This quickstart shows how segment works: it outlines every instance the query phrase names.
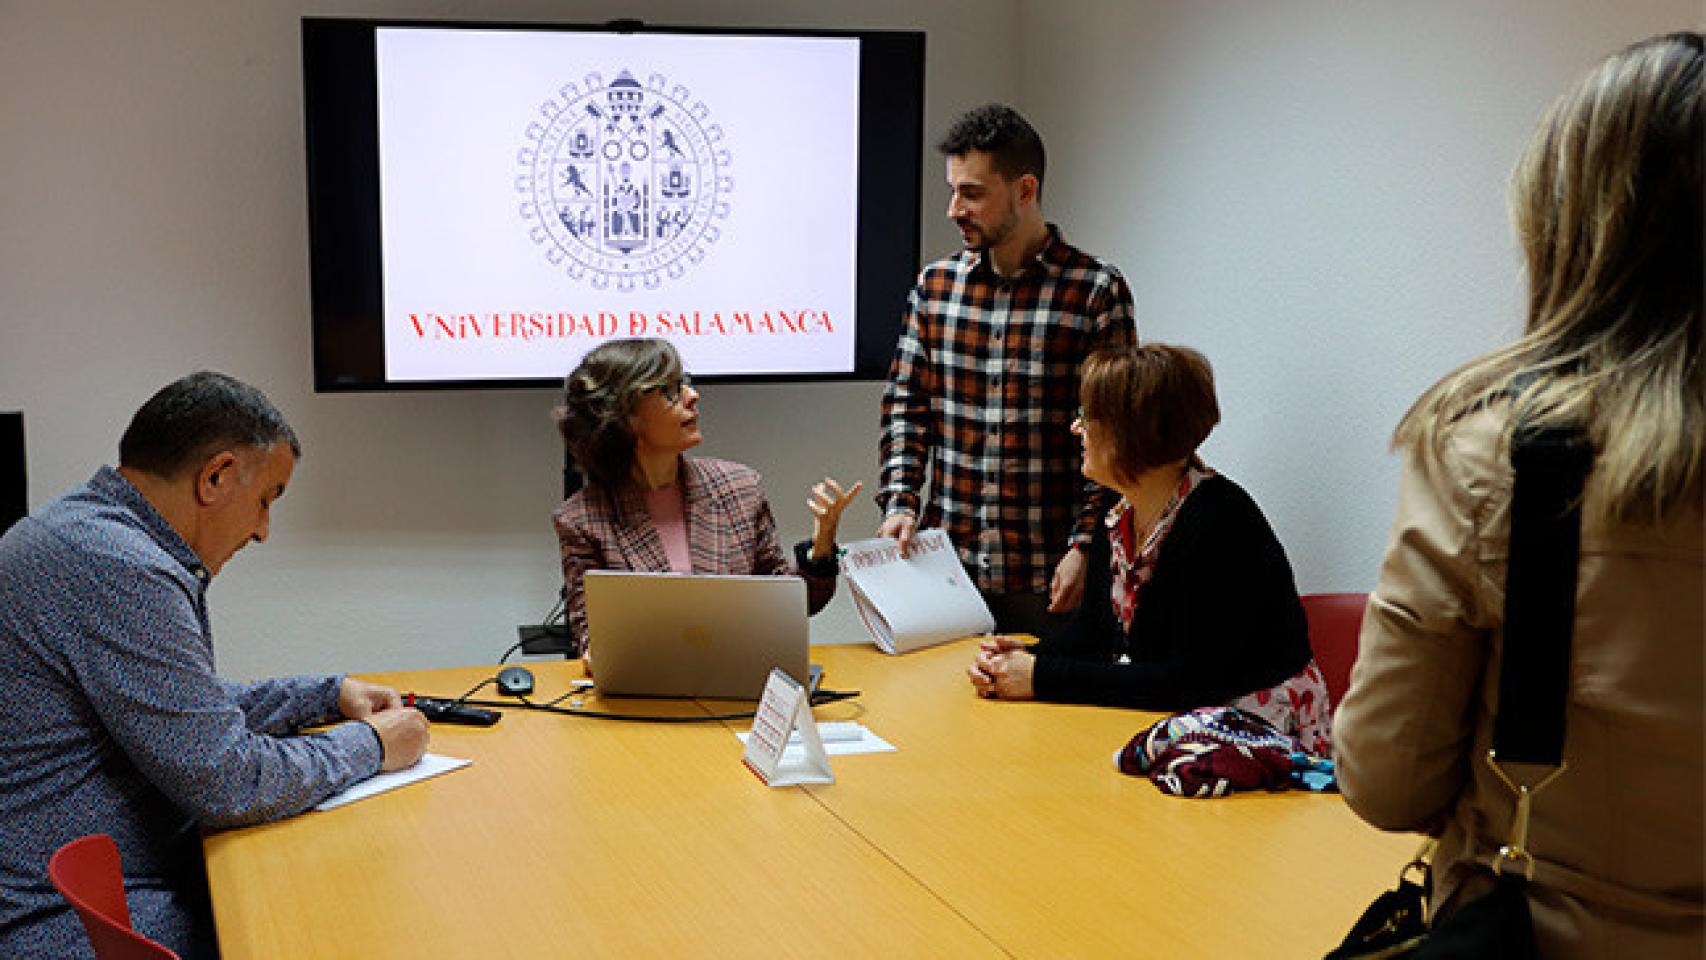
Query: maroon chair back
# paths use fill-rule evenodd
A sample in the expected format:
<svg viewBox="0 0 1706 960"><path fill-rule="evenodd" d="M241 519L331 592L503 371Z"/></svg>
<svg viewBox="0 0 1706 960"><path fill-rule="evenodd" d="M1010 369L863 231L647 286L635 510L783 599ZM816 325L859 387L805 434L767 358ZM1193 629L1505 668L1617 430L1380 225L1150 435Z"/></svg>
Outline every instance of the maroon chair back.
<svg viewBox="0 0 1706 960"><path fill-rule="evenodd" d="M49 860L48 871L51 882L77 913L83 924L96 956L102 960L179 960L176 953L133 930L124 891L119 852L111 836L95 834L73 840L60 847Z"/></svg>
<svg viewBox="0 0 1706 960"><path fill-rule="evenodd" d="M1351 671L1357 656L1360 627L1369 596L1365 593L1322 593L1302 595L1301 599L1308 620L1310 641L1315 660L1323 675L1328 689L1330 705L1336 710L1348 687Z"/></svg>

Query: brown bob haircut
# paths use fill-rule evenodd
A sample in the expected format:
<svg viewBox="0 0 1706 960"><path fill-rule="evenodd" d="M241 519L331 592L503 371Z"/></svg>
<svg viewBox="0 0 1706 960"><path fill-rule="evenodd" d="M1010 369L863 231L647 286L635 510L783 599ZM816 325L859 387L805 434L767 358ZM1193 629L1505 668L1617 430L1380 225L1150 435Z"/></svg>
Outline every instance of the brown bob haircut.
<svg viewBox="0 0 1706 960"><path fill-rule="evenodd" d="M1159 344L1147 344L1138 346L1102 349L1092 353L1081 366L1081 404L1086 425L1094 423L1112 447L1111 466L1125 479L1132 480L1145 471L1192 457L1220 419L1211 366L1203 354L1191 348Z"/></svg>
<svg viewBox="0 0 1706 960"><path fill-rule="evenodd" d="M628 482L633 468L637 438L629 422L645 392L684 374L682 361L671 343L653 337L609 341L590 351L566 378L562 402L553 412L561 437L580 472L590 482L614 489Z"/></svg>

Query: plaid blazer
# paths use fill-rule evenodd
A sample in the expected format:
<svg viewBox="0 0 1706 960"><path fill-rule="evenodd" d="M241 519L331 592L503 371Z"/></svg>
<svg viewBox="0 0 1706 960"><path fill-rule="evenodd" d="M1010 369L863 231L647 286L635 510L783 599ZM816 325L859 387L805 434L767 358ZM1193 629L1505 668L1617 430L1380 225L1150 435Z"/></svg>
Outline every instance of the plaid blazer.
<svg viewBox="0 0 1706 960"><path fill-rule="evenodd" d="M828 603L836 590L836 576L818 577L801 572L779 547L773 515L763 491L760 473L750 467L721 459L682 457L681 481L693 573L802 576L807 585L808 613L815 614ZM567 621L576 649L585 650L587 631L582 577L585 571L601 569L664 572L671 570L662 540L645 507L643 493L633 484L612 490L600 484L589 484L560 505L552 515L559 542L566 595Z"/></svg>

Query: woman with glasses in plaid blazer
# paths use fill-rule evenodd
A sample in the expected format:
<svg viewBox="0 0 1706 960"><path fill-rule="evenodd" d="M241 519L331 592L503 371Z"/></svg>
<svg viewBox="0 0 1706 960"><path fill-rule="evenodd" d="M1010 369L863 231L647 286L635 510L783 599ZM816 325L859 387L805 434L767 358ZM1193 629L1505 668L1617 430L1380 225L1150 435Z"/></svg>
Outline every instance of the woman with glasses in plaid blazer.
<svg viewBox="0 0 1706 960"><path fill-rule="evenodd" d="M818 612L833 597L838 571L835 540L840 515L859 493L862 483L845 490L831 477L813 485L808 503L814 517L813 538L796 544L792 561L779 547L774 519L756 469L729 461L683 455L702 441L698 412L699 397L674 347L665 340L648 338L610 341L591 351L566 379L564 398L554 415L573 461L588 483L554 511L566 592L567 619L575 653L588 654L582 578L586 570L605 569L662 572L803 576L807 584L809 614Z"/></svg>

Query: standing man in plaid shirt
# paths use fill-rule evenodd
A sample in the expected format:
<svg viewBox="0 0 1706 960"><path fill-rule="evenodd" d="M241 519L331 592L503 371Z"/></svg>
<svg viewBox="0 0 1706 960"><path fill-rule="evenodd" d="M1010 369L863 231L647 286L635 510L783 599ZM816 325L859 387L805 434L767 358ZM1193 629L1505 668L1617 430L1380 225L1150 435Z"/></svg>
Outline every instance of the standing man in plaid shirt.
<svg viewBox="0 0 1706 960"><path fill-rule="evenodd" d="M1097 345L1136 341L1130 290L1116 268L1067 245L1058 227L1043 220L1040 204L1045 164L1043 142L1031 126L1012 108L990 104L958 118L940 144L952 197L947 212L961 233L966 249L925 267L912 294L883 402L880 535L895 537L905 550L919 527L945 527L1003 632L1049 634L1052 618L1078 606L1084 577L1083 551L1097 514L1095 488L1080 476L1080 447L1070 430L1079 398L1078 364ZM920 510L927 465L932 493Z"/></svg>

